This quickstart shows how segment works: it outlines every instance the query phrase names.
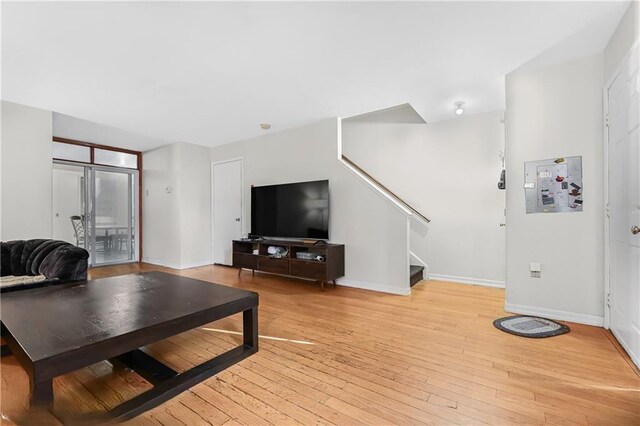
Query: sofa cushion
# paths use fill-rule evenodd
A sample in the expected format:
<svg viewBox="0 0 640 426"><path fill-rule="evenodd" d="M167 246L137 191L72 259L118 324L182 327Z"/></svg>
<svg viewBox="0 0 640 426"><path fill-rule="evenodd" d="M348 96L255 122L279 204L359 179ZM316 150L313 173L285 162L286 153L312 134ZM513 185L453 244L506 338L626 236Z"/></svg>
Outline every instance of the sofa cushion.
<svg viewBox="0 0 640 426"><path fill-rule="evenodd" d="M49 240L43 239L33 239L31 240L27 240L23 249L21 261L21 264L25 265L25 275L39 275L36 273L32 273L30 266L34 257L35 253L37 253L39 246Z"/></svg>
<svg viewBox="0 0 640 426"><path fill-rule="evenodd" d="M18 276L19 275L25 275L26 273L25 267L26 265L21 262L22 258L22 253L26 242L23 240L12 241L11 250L11 261L12 275Z"/></svg>
<svg viewBox="0 0 640 426"><path fill-rule="evenodd" d="M30 264L28 260L27 266L30 270L30 275L39 275L40 266L44 259L54 250L58 247L70 244L64 241L56 240L47 240L46 242L38 246L36 250L32 254L33 258L30 258L31 262Z"/></svg>
<svg viewBox="0 0 640 426"><path fill-rule="evenodd" d="M11 242L0 242L0 276L8 276L13 275L11 264Z"/></svg>

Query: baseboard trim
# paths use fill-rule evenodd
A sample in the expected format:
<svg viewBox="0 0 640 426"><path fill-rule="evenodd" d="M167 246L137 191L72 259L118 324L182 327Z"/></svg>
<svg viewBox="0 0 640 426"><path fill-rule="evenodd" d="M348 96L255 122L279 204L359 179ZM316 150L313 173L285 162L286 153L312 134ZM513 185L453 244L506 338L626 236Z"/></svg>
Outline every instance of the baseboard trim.
<svg viewBox="0 0 640 426"><path fill-rule="evenodd" d="M179 266L174 264L151 258L147 258L143 257L142 260L143 263L147 263L159 266L161 266L174 269L179 269Z"/></svg>
<svg viewBox="0 0 640 426"><path fill-rule="evenodd" d="M613 337L613 340L617 341L619 348L617 346L618 352L625 352L620 354L624 356L626 355L631 362L630 363L636 368L636 372L640 372L640 359L633 351L629 350L629 346L614 329L609 329L609 331ZM615 345L616 344L612 342Z"/></svg>
<svg viewBox="0 0 640 426"><path fill-rule="evenodd" d="M576 313L565 311L556 310L536 307L521 305L506 303L504 307L505 311L518 314L531 315L552 319L573 322L588 325L602 327L604 323L604 317L600 316Z"/></svg>
<svg viewBox="0 0 640 426"><path fill-rule="evenodd" d="M165 267L179 270L186 269L210 265L213 263L209 260L180 264L181 265L165 262L157 259L147 258L143 258L141 262Z"/></svg>
<svg viewBox="0 0 640 426"><path fill-rule="evenodd" d="M357 281L346 279L338 279L336 281L338 285L342 286L374 291L391 294L406 296L411 294L411 290L408 285L406 289L402 289L395 287L387 286L366 282Z"/></svg>
<svg viewBox="0 0 640 426"><path fill-rule="evenodd" d="M505 288L505 282L503 281L492 280L476 278L455 276L439 274L429 274L429 279L458 283L464 284L477 285L498 288Z"/></svg>
<svg viewBox="0 0 640 426"><path fill-rule="evenodd" d="M212 260L203 260L201 261L182 264L180 269L186 269L200 267L206 266L213 265L213 264Z"/></svg>

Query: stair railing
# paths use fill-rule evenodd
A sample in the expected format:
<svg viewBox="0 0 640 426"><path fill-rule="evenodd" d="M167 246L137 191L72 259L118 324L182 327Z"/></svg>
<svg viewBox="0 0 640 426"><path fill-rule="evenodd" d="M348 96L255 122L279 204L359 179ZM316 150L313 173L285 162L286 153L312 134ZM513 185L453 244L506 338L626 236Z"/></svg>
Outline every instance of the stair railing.
<svg viewBox="0 0 640 426"><path fill-rule="evenodd" d="M378 190L383 192L390 198L410 212L415 216L427 223L432 222L427 217L405 201L396 194L373 177L365 171L343 154L341 154L341 159L350 167L366 178L373 186L377 187Z"/></svg>

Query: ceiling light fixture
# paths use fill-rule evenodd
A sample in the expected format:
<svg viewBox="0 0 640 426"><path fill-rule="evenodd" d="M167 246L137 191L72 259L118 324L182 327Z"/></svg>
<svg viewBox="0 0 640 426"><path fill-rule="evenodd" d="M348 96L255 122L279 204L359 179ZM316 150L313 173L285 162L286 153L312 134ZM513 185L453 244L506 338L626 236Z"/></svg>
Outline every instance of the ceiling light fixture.
<svg viewBox="0 0 640 426"><path fill-rule="evenodd" d="M455 114L459 116L463 114L464 113L463 104L464 106L464 101L459 101L454 104L455 108Z"/></svg>
<svg viewBox="0 0 640 426"><path fill-rule="evenodd" d="M268 123L261 123L260 126L263 130L269 130L271 127L272 126Z"/></svg>

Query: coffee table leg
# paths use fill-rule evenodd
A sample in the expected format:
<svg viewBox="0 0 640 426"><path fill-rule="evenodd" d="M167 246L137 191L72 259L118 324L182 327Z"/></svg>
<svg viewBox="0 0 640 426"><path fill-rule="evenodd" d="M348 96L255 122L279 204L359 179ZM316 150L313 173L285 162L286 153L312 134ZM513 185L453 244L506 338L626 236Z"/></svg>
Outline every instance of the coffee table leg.
<svg viewBox="0 0 640 426"><path fill-rule="evenodd" d="M30 406L48 406L52 405L53 401L53 387L51 379L36 383L32 377L30 377Z"/></svg>
<svg viewBox="0 0 640 426"><path fill-rule="evenodd" d="M7 344L3 344L0 349L0 356L3 357L7 356L12 354L12 353L8 345Z"/></svg>
<svg viewBox="0 0 640 426"><path fill-rule="evenodd" d="M245 346L248 346L257 350L258 348L258 308L256 307L251 309L243 311L243 342Z"/></svg>

